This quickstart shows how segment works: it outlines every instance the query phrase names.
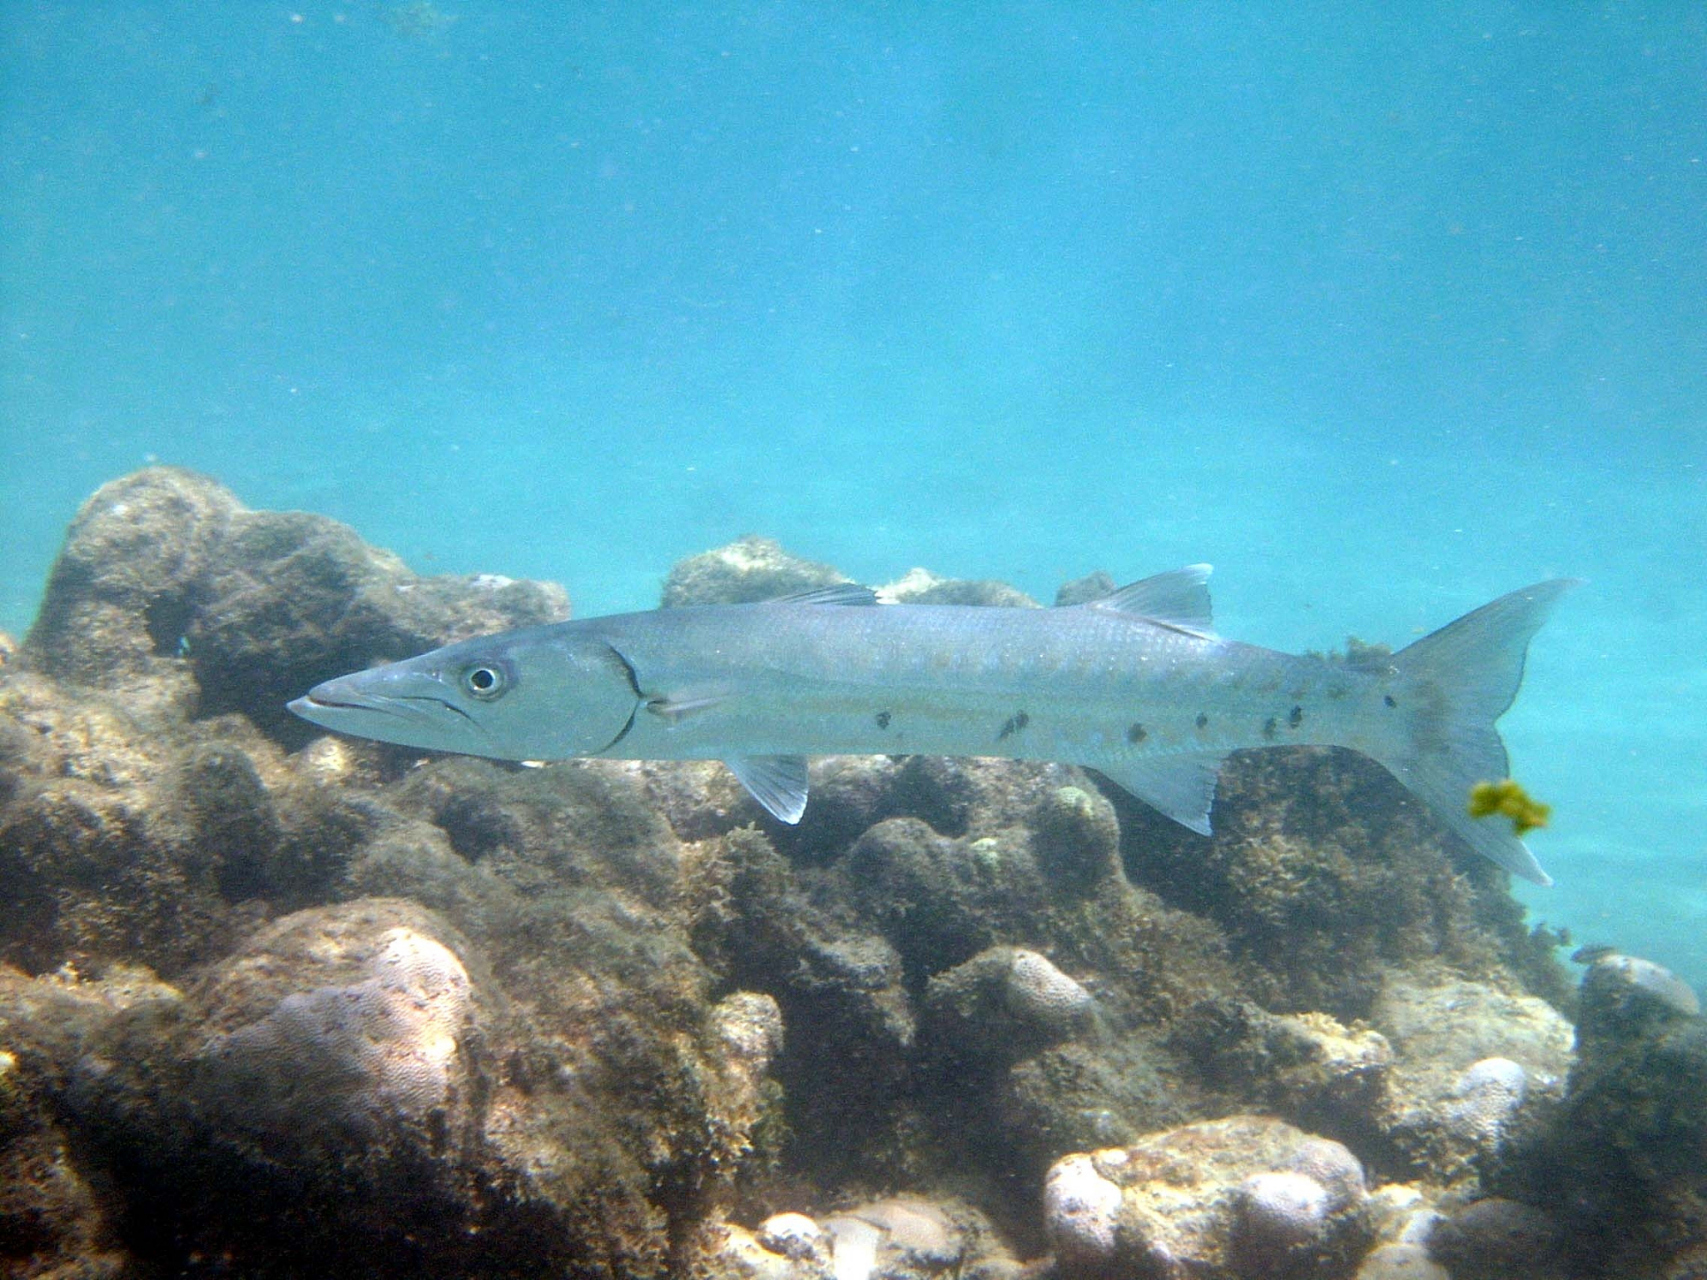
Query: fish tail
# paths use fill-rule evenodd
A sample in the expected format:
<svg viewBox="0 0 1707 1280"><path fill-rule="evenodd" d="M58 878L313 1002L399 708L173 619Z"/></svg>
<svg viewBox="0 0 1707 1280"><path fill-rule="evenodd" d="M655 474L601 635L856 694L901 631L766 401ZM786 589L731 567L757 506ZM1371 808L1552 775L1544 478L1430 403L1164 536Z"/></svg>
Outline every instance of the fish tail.
<svg viewBox="0 0 1707 1280"><path fill-rule="evenodd" d="M1397 743L1376 755L1447 826L1479 853L1516 875L1543 886L1552 883L1523 842L1503 823L1470 817L1468 805L1472 788L1479 782L1497 781L1509 777L1508 752L1494 724L1513 702L1521 683L1528 645L1561 595L1581 582L1577 579L1554 579L1501 596L1392 655L1396 696L1411 705Z"/></svg>

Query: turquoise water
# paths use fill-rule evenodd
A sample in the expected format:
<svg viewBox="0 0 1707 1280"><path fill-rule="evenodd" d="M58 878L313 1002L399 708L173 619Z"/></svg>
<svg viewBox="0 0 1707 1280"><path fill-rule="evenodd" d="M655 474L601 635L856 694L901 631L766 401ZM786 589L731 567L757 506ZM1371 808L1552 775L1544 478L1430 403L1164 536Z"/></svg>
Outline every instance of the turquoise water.
<svg viewBox="0 0 1707 1280"><path fill-rule="evenodd" d="M255 507L303 507L337 516L426 571L490 571L563 580L583 614L650 605L673 560L752 531L874 582L922 564L946 575L1003 578L1046 600L1059 582L1099 567L1127 579L1189 561L1214 561L1220 630L1283 649L1415 636L1504 591L1558 573L1590 578L1537 641L1524 694L1504 723L1518 775L1557 812L1533 845L1559 885L1523 893L1539 917L1707 979L1707 155L1707 14L1696 6L1504 4L1366 6L480 5L0 5L0 628L24 629L66 520L93 486L154 459L212 472Z"/></svg>

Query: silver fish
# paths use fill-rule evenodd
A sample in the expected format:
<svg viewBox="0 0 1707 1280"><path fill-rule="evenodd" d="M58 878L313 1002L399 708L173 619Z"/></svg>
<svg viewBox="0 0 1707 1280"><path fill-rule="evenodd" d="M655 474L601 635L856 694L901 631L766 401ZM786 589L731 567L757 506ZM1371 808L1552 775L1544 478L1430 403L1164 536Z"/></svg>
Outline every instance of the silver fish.
<svg viewBox="0 0 1707 1280"><path fill-rule="evenodd" d="M1219 767L1233 750L1300 744L1348 747L1382 763L1478 852L1526 880L1550 882L1523 842L1497 823L1470 818L1466 806L1473 784L1507 777L1507 753L1495 725L1518 691L1529 641L1572 579L1551 580L1505 595L1390 656L1343 662L1291 655L1220 638L1212 629L1206 564L1139 581L1089 604L1050 609L879 604L871 590L851 584L755 604L686 607L571 621L466 640L404 661L328 680L288 707L323 728L409 746L520 761L580 757L723 760L760 804L783 823L799 821L809 794L806 755L931 754L1063 761L1090 767L1178 822L1206 836Z"/></svg>

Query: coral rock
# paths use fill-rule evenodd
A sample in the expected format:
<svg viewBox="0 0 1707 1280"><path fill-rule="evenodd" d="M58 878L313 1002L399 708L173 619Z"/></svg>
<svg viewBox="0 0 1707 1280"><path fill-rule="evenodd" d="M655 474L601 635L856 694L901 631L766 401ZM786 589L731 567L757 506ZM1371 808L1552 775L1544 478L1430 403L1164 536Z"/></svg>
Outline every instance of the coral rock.
<svg viewBox="0 0 1707 1280"><path fill-rule="evenodd" d="M795 1212L787 1212L774 1215L762 1222L755 1238L765 1249L792 1259L827 1259L826 1233L811 1217Z"/></svg>
<svg viewBox="0 0 1707 1280"><path fill-rule="evenodd" d="M1122 1203L1112 1212L1103 1192L1099 1221L1116 1223L1113 1253L1080 1270L1095 1275L1099 1266L1143 1280L1173 1280L1188 1275L1206 1280L1232 1280L1236 1277L1328 1273L1347 1269L1371 1235L1360 1179L1346 1179L1344 1200L1315 1177L1293 1166L1349 1169L1358 1163L1350 1154L1328 1157L1326 1143L1275 1119L1243 1116L1185 1126L1151 1135L1130 1146L1065 1158L1051 1174L1067 1165L1078 1185L1087 1186L1090 1173L1119 1188Z"/></svg>
<svg viewBox="0 0 1707 1280"><path fill-rule="evenodd" d="M19 655L24 666L66 681L122 692L132 708L158 704L185 714L193 705L200 714L237 710L294 744L312 735L284 710L284 702L320 680L382 660L409 656L456 638L568 617L568 600L561 588L495 577L419 578L394 555L368 546L350 529L328 518L301 513L249 511L215 481L175 468L155 467L104 485L81 507L51 574L39 616Z"/></svg>
<svg viewBox="0 0 1707 1280"><path fill-rule="evenodd" d="M1094 1011L1094 998L1081 984L1060 970L1040 953L1023 949L1014 949L1005 980L1004 988L1006 1008L1020 1019L1053 1033L1068 1033L1084 1025Z"/></svg>
<svg viewBox="0 0 1707 1280"><path fill-rule="evenodd" d="M1038 602L1007 584L992 580L971 580L943 578L922 568L914 568L901 578L878 588L880 599L895 603L1000 607L1038 607Z"/></svg>
<svg viewBox="0 0 1707 1280"><path fill-rule="evenodd" d="M1387 978L1371 1019L1393 1044L1396 1057L1379 1126L1409 1159L1442 1182L1454 1182L1522 1136L1517 1128L1530 1111L1521 1105L1529 1098L1557 1101L1572 1061L1573 1028L1555 1009L1534 997L1510 995L1482 984L1455 979L1429 984L1394 974Z"/></svg>
<svg viewBox="0 0 1707 1280"><path fill-rule="evenodd" d="M1523 1067L1510 1059L1497 1057L1480 1060L1466 1070L1453 1089L1453 1100L1445 1109L1445 1125L1481 1148L1498 1145L1507 1126L1527 1095L1528 1079Z"/></svg>
<svg viewBox="0 0 1707 1280"><path fill-rule="evenodd" d="M1048 1172L1044 1188L1044 1214L1046 1231L1056 1253L1057 1265L1064 1275L1097 1274L1115 1258L1122 1195L1120 1186L1100 1174L1091 1155L1074 1154L1057 1161Z"/></svg>
<svg viewBox="0 0 1707 1280"><path fill-rule="evenodd" d="M222 1117L229 1127L268 1134L272 1140L290 1142L314 1135L351 1134L393 1141L396 1126L458 1133L467 1123L469 1082L461 1048L474 1010L470 979L456 953L412 923L379 930L370 940L332 930L302 937L304 920L292 919L292 932L266 934L262 948L228 969L210 1015L216 1023L239 1019L237 1027L211 1036L196 1055L194 1094L207 1116ZM256 1018L270 983L264 974L282 965L298 966L297 982L316 983L315 968L325 966L332 981L292 991Z"/></svg>
<svg viewBox="0 0 1707 1280"><path fill-rule="evenodd" d="M1353 1280L1455 1280L1447 1270L1429 1256L1425 1246L1415 1243L1392 1243L1378 1246L1363 1259Z"/></svg>
<svg viewBox="0 0 1707 1280"><path fill-rule="evenodd" d="M808 561L789 554L773 539L748 535L722 547L683 560L671 568L665 580L660 603L662 607L757 602L848 581L847 577L831 566Z"/></svg>
<svg viewBox="0 0 1707 1280"><path fill-rule="evenodd" d="M1237 1189L1233 1224L1234 1246L1246 1269L1261 1273L1282 1267L1293 1252L1314 1245L1326 1232L1331 1210L1331 1198L1326 1188L1314 1178L1298 1172L1266 1172L1251 1176Z"/></svg>
<svg viewBox="0 0 1707 1280"><path fill-rule="evenodd" d="M1471 1203L1446 1217L1435 1226L1427 1241L1428 1254L1447 1268L1454 1280L1521 1280L1549 1272L1561 1239L1558 1228L1549 1217L1533 1207L1501 1198L1488 1198Z"/></svg>
<svg viewBox="0 0 1707 1280"><path fill-rule="evenodd" d="M1072 1035L1091 1025L1095 1004L1089 991L1037 952L1019 948L993 947L930 980L925 995L930 1029L941 1050L958 1062L1004 1065Z"/></svg>

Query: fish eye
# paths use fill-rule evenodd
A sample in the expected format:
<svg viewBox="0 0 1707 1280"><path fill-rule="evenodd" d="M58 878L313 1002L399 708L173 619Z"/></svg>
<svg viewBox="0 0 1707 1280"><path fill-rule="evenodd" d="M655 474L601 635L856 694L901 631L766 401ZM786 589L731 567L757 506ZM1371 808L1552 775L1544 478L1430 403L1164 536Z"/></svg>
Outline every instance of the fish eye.
<svg viewBox="0 0 1707 1280"><path fill-rule="evenodd" d="M500 668L489 665L476 665L465 670L462 676L462 684L466 692L476 699L491 700L503 695L507 686L507 678Z"/></svg>

